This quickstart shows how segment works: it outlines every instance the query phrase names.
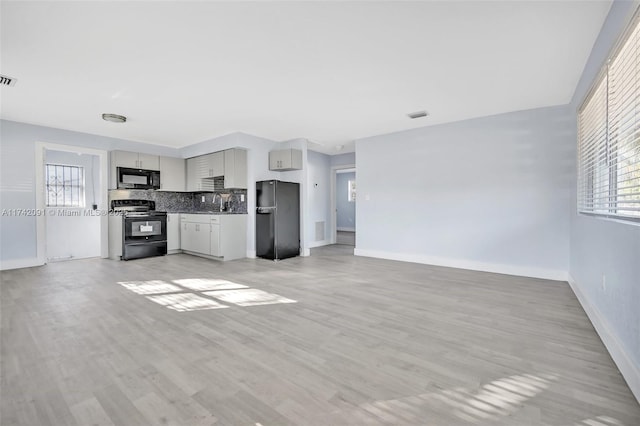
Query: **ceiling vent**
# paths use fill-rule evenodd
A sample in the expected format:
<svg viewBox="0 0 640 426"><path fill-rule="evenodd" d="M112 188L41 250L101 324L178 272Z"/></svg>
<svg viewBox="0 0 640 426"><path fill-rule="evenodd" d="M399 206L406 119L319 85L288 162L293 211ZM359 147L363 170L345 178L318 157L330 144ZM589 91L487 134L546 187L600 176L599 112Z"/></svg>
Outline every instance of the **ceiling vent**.
<svg viewBox="0 0 640 426"><path fill-rule="evenodd" d="M407 114L410 119L414 119L424 117L425 117L429 114L425 111L418 111L416 112L415 112Z"/></svg>
<svg viewBox="0 0 640 426"><path fill-rule="evenodd" d="M15 86L16 80L15 78L10 77L2 75L0 75L0 85L9 86Z"/></svg>

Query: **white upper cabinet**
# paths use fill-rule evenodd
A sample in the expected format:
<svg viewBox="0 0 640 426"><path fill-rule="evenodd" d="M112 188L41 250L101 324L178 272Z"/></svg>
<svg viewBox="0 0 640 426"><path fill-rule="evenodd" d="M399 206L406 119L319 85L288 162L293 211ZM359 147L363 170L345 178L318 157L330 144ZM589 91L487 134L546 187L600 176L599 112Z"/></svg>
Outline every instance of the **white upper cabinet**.
<svg viewBox="0 0 640 426"><path fill-rule="evenodd" d="M269 152L269 169L275 171L279 171L302 170L302 151L297 149L286 149L284 150L277 150Z"/></svg>
<svg viewBox="0 0 640 426"><path fill-rule="evenodd" d="M230 150L216 152L209 154L190 158L186 160L187 191L213 191L220 188L214 188L214 177L224 177L224 189L233 188L238 189L247 187L247 154L245 150L239 149L228 149Z"/></svg>
<svg viewBox="0 0 640 426"><path fill-rule="evenodd" d="M110 179L109 181L110 189L117 189L117 167L152 170L160 170L159 163L159 156L127 151L120 151L116 150L110 152Z"/></svg>
<svg viewBox="0 0 640 426"><path fill-rule="evenodd" d="M161 182L160 190L167 191L186 191L186 163L184 159L171 157L159 157L160 182Z"/></svg>
<svg viewBox="0 0 640 426"><path fill-rule="evenodd" d="M138 154L139 167L140 169L153 170L160 170L159 157L160 156L141 153Z"/></svg>
<svg viewBox="0 0 640 426"><path fill-rule="evenodd" d="M224 152L224 187L231 189L247 189L247 151L242 149L230 149L225 151Z"/></svg>
<svg viewBox="0 0 640 426"><path fill-rule="evenodd" d="M119 167L136 168L150 170L159 170L159 156L141 153L124 151L111 151L111 164L112 168Z"/></svg>

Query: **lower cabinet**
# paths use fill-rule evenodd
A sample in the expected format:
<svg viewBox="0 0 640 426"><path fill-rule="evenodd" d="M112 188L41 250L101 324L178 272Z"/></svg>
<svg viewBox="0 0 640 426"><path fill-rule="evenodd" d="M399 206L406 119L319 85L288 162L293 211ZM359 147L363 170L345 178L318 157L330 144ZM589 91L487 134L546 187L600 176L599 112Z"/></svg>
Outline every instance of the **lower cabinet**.
<svg viewBox="0 0 640 426"><path fill-rule="evenodd" d="M167 216L167 251L169 254L178 252L181 248L180 227L180 214L174 213L176 214L168 213Z"/></svg>
<svg viewBox="0 0 640 426"><path fill-rule="evenodd" d="M246 215L219 215L197 214L182 214L180 218L180 233L181 249L188 253L224 260L232 260L246 257Z"/></svg>

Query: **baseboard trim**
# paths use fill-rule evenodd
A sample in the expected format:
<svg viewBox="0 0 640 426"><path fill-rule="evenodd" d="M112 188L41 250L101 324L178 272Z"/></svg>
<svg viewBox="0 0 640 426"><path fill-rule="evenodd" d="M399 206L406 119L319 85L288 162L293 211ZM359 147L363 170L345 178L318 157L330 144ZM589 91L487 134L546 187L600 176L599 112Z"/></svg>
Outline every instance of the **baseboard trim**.
<svg viewBox="0 0 640 426"><path fill-rule="evenodd" d="M356 232L356 228L342 227L337 227L337 231L355 232Z"/></svg>
<svg viewBox="0 0 640 426"><path fill-rule="evenodd" d="M313 242L309 244L309 248L313 248L318 247L325 246L330 244L330 241L328 240L325 240L321 241Z"/></svg>
<svg viewBox="0 0 640 426"><path fill-rule="evenodd" d="M598 309L593 305L582 291L577 283L569 273L568 276L568 282L570 286L606 348L622 375L636 399L640 404L640 369L633 363L632 359L613 332L608 322Z"/></svg>
<svg viewBox="0 0 640 426"><path fill-rule="evenodd" d="M0 261L0 270L7 270L25 268L38 266L42 266L46 263L35 258L30 258L28 259L22 259L6 260Z"/></svg>
<svg viewBox="0 0 640 426"><path fill-rule="evenodd" d="M355 248L354 255L358 256L369 257L408 262L463 269L502 274L544 279L562 281L567 281L568 275L567 271L524 267L500 264L494 264L458 259L445 258L413 254L387 252L383 251L369 250Z"/></svg>

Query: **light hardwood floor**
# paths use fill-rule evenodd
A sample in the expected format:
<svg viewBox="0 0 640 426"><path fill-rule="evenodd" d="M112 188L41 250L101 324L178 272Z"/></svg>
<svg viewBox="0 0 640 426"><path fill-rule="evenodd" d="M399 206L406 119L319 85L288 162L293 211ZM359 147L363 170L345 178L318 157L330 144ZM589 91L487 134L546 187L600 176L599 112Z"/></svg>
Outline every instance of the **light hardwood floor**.
<svg viewBox="0 0 640 426"><path fill-rule="evenodd" d="M640 425L640 408L566 283L349 256L352 248L338 245L314 249L311 257L272 262L255 258L224 263L183 255L119 262L93 258L1 273L1 425L11 425L286 425L349 425L372 424L417 425ZM248 286L238 291L220 290L231 285L221 279ZM292 302L249 306L251 302Z"/></svg>
<svg viewBox="0 0 640 426"><path fill-rule="evenodd" d="M337 231L336 236L336 243L338 244L355 246L355 232L347 231Z"/></svg>

